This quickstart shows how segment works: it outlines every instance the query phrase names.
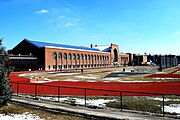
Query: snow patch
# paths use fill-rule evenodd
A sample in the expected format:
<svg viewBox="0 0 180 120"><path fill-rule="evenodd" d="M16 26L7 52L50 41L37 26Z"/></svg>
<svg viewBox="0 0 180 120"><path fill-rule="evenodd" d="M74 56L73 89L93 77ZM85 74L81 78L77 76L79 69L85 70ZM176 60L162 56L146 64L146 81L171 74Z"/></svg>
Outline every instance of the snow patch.
<svg viewBox="0 0 180 120"><path fill-rule="evenodd" d="M173 113L180 114L180 104L172 104L169 106L164 106L165 112Z"/></svg>
<svg viewBox="0 0 180 120"><path fill-rule="evenodd" d="M97 79L97 77L89 76L75 76L75 78L88 79Z"/></svg>
<svg viewBox="0 0 180 120"><path fill-rule="evenodd" d="M106 107L106 103L111 102L116 100L109 100L99 99L93 100L95 99L89 99L91 100L86 100L86 104L90 106L95 106L103 108ZM84 105L85 104L85 100L84 99L74 98L75 99L75 103L80 105Z"/></svg>
<svg viewBox="0 0 180 120"><path fill-rule="evenodd" d="M95 106L99 107L103 108L101 107L106 107L106 103L114 101L117 101L115 99L111 100L105 99L107 100L103 99L87 99L86 102L86 104L90 106ZM72 101L76 104L80 105L84 105L85 104L85 100L80 98L77 98L63 97L64 98L60 97L59 100L61 102L68 101ZM58 101L58 98L56 97L38 97L39 99L44 100L54 101Z"/></svg>
<svg viewBox="0 0 180 120"><path fill-rule="evenodd" d="M26 112L22 114L9 114L11 115L0 114L0 119L1 119L4 120L2 119L7 120L45 120L43 119L42 119L38 116L31 114L27 112Z"/></svg>
<svg viewBox="0 0 180 120"><path fill-rule="evenodd" d="M156 97L152 98L151 97L147 97L147 99L150 99L159 101L163 101L163 98ZM164 99L165 103L167 101L180 101L179 99L173 99L166 98Z"/></svg>

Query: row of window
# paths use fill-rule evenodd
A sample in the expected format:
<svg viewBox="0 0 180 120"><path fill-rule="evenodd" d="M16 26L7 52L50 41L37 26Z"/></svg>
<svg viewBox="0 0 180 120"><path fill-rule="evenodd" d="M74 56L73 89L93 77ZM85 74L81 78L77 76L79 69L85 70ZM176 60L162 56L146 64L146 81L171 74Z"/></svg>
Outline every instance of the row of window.
<svg viewBox="0 0 180 120"><path fill-rule="evenodd" d="M60 65L56 66L58 65L53 65L53 69L62 69L64 66L64 69L71 68L84 68L97 67L105 67L109 65L107 64L93 64L95 65L91 64L87 64L89 65ZM48 68L51 69L51 67L49 64Z"/></svg>
<svg viewBox="0 0 180 120"><path fill-rule="evenodd" d="M100 55L88 55L84 54L86 55L80 54L82 55L79 54L75 55L77 54L73 54L69 53L68 56L65 52L64 55L64 59L68 59L66 58L71 59L81 59L88 60L86 59L91 60L91 59L94 60L109 60L109 57L108 56ZM61 59L62 59L62 53L59 53L57 56L57 53L54 53L53 55L53 59L58 59L56 58Z"/></svg>

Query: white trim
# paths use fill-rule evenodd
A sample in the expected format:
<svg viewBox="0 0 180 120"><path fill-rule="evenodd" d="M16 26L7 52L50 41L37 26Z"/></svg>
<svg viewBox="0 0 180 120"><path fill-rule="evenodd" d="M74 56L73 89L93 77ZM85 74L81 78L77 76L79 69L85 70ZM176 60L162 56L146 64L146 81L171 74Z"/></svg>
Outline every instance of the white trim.
<svg viewBox="0 0 180 120"><path fill-rule="evenodd" d="M73 50L80 51L90 52L103 53L110 54L110 52L106 52L96 51L91 50L93 51L89 50L83 50L75 49L67 48L59 47L49 46L45 46L45 48L50 48L63 49Z"/></svg>

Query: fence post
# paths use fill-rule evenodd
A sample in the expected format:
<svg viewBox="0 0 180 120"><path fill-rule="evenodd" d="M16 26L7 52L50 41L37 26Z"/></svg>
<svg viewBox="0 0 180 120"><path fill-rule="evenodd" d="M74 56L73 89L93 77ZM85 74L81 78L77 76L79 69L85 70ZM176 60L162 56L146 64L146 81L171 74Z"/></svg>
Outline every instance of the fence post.
<svg viewBox="0 0 180 120"><path fill-rule="evenodd" d="M60 102L60 86L58 86L58 102Z"/></svg>
<svg viewBox="0 0 180 120"><path fill-rule="evenodd" d="M163 97L163 118L165 116L164 109L164 93L162 97Z"/></svg>
<svg viewBox="0 0 180 120"><path fill-rule="evenodd" d="M84 88L84 95L85 105L86 107L86 88Z"/></svg>
<svg viewBox="0 0 180 120"><path fill-rule="evenodd" d="M18 97L19 89L19 83L17 83L17 95Z"/></svg>
<svg viewBox="0 0 180 120"><path fill-rule="evenodd" d="M35 99L37 95L37 84L35 82Z"/></svg>
<svg viewBox="0 0 180 120"><path fill-rule="evenodd" d="M122 91L120 91L120 106L122 112Z"/></svg>

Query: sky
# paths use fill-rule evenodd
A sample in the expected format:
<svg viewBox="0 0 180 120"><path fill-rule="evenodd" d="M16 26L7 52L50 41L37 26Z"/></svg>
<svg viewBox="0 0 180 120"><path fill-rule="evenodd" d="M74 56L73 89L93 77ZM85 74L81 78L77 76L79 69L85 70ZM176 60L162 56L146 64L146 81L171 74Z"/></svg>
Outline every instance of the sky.
<svg viewBox="0 0 180 120"><path fill-rule="evenodd" d="M7 50L11 49L14 47L25 38L32 40L56 43L79 46L90 46L90 44L97 45L111 45L111 43L118 44L120 52L126 53L145 54L173 54L180 55L180 0L0 0L0 38L4 38L3 43Z"/></svg>

